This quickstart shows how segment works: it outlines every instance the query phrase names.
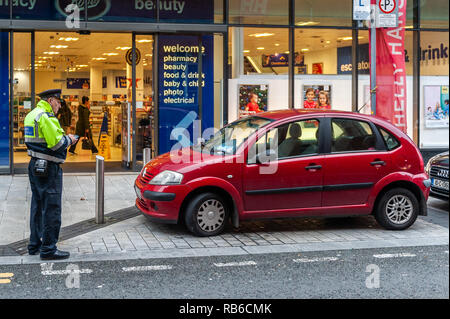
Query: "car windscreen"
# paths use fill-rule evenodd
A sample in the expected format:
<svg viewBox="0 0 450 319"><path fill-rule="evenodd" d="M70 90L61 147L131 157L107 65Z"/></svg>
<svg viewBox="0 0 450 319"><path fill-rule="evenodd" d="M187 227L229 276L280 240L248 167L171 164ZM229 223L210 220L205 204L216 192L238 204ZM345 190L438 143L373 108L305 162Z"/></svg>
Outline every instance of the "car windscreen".
<svg viewBox="0 0 450 319"><path fill-rule="evenodd" d="M224 127L220 130L207 141L198 145L194 146L195 150L214 155L229 155L234 154L241 144L246 140L254 133L273 121L269 119L255 116L236 121Z"/></svg>

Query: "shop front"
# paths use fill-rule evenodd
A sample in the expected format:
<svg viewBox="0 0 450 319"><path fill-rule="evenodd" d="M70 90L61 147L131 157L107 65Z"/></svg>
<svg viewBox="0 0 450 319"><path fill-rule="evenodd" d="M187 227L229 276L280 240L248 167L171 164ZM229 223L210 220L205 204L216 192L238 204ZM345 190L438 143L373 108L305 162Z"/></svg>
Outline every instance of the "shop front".
<svg viewBox="0 0 450 319"><path fill-rule="evenodd" d="M29 159L25 150L22 120L38 101L37 93L52 88L60 88L68 111L60 114L60 122L67 133L76 133L80 110L89 109L89 129L98 152L106 158L106 170L138 170L142 164L144 148L150 148L153 156L197 142L199 137L207 138L213 131L232 121L258 112L314 105L339 110L370 113L370 83L369 32L366 26L352 21L352 1L258 0L196 0L74 1L64 0L0 1L0 173L24 172ZM448 149L448 2L441 0L428 1L406 0L405 48L407 133L426 155ZM95 152L80 143L69 152L64 167L65 171L92 171L95 164ZM80 6L75 10L67 7L73 3ZM315 94L309 101L306 93L311 91Z"/></svg>

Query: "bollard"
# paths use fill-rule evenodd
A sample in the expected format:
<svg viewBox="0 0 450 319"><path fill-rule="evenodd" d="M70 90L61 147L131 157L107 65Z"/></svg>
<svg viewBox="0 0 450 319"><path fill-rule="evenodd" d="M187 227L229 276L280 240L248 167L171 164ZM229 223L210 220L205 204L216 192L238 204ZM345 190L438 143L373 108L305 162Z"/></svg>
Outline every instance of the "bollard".
<svg viewBox="0 0 450 319"><path fill-rule="evenodd" d="M95 188L96 186L95 195L95 220L97 224L104 224L104 157L96 155L96 173Z"/></svg>
<svg viewBox="0 0 450 319"><path fill-rule="evenodd" d="M143 151L143 166L145 166L151 159L151 149L149 148L144 148Z"/></svg>

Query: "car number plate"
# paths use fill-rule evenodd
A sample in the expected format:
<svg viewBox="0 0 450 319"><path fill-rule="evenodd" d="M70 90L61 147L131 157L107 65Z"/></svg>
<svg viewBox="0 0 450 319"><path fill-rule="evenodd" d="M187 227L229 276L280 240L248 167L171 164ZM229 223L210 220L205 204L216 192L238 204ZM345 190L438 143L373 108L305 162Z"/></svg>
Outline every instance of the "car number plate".
<svg viewBox="0 0 450 319"><path fill-rule="evenodd" d="M141 200L142 198L141 192L140 190L137 186L136 184L135 186L134 186L137 197Z"/></svg>
<svg viewBox="0 0 450 319"><path fill-rule="evenodd" d="M447 190L449 190L449 183L448 181L444 181L439 179L433 179L432 184L435 187Z"/></svg>

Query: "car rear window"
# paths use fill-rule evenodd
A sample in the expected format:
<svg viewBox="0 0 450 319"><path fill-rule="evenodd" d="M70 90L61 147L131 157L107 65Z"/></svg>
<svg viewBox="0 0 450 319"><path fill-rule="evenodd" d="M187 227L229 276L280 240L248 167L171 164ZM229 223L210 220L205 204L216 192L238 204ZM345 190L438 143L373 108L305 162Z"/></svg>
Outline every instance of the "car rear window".
<svg viewBox="0 0 450 319"><path fill-rule="evenodd" d="M400 146L400 142L390 133L384 129L378 126L377 126L379 130L380 131L386 146L389 151L394 149Z"/></svg>

